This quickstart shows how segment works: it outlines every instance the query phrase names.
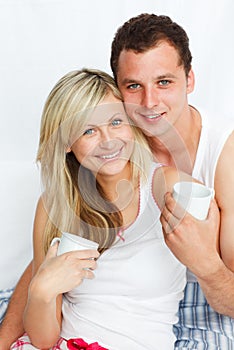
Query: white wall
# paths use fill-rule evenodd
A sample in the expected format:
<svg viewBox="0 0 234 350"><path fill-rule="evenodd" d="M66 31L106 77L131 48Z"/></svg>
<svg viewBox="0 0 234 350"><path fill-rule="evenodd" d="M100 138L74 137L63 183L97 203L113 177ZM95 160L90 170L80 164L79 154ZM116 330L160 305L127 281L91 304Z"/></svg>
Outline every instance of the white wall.
<svg viewBox="0 0 234 350"><path fill-rule="evenodd" d="M41 112L47 95L59 78L70 70L91 67L102 69L111 73L109 63L111 42L118 27L130 17L145 12L169 15L186 29L190 39L197 84L196 89L190 98L192 103L210 111L211 117L221 122L225 119L234 117L232 110L234 71L234 47L233 43L234 25L234 4L233 0L89 0L0 0L0 142L0 219L1 231L0 270L4 271L0 277L0 289L12 287L32 255L31 240L32 223L39 186L39 181L33 171L38 141Z"/></svg>
<svg viewBox="0 0 234 350"><path fill-rule="evenodd" d="M189 34L197 83L196 89L191 98L191 102L209 109L222 121L226 117L234 118L231 106L233 91L234 69L234 47L233 43L234 25L234 2L230 0L122 0L115 1L105 0L0 0L0 111L1 115L0 138L0 160L15 159L34 159L37 147L41 112L46 96L54 84L62 75L71 70L85 66L98 68L110 71L109 65L110 47L112 39L117 28L127 19L142 12L154 12L158 14L167 14L180 23Z"/></svg>

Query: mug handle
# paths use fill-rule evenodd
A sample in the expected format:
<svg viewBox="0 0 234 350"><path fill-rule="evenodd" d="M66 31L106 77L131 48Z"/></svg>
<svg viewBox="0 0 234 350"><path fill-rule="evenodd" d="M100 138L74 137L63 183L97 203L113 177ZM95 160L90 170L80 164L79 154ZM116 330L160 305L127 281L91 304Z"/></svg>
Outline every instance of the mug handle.
<svg viewBox="0 0 234 350"><path fill-rule="evenodd" d="M57 242L61 243L59 242L62 240L58 237L54 237L56 238L53 238L50 244L50 246L52 246Z"/></svg>

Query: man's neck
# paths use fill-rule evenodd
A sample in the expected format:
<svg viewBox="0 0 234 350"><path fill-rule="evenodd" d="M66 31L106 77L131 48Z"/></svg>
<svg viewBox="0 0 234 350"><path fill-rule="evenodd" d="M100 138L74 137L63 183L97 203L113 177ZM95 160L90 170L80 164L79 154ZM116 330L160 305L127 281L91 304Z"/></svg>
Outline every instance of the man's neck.
<svg viewBox="0 0 234 350"><path fill-rule="evenodd" d="M200 138L201 128L201 119L200 115L198 111L192 107L190 107L189 112L185 119L180 121L175 125L165 134L159 137L149 137L148 140L151 149L154 155L156 161L176 168L189 174L191 174L194 166L195 160Z"/></svg>

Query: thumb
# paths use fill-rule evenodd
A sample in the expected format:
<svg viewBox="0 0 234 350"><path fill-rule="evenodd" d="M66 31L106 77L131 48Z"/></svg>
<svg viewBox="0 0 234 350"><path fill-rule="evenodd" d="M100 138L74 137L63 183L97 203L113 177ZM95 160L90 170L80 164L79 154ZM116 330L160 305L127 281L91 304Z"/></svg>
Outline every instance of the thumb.
<svg viewBox="0 0 234 350"><path fill-rule="evenodd" d="M57 252L60 240L60 239L56 237L52 240L49 248L46 255L46 259L51 258L57 256Z"/></svg>

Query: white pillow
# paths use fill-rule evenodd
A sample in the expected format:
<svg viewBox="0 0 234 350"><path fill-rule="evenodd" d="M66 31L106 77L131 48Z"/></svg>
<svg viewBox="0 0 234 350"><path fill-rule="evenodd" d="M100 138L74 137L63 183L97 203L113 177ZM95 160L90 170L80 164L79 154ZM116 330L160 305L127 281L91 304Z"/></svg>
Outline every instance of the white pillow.
<svg viewBox="0 0 234 350"><path fill-rule="evenodd" d="M32 244L32 232L34 216L37 202L40 195L40 181L39 170L36 164L32 161L0 161L0 194L1 198L0 205L0 263L1 270L0 277L0 290L2 290L14 287L26 267L32 258L33 253Z"/></svg>

